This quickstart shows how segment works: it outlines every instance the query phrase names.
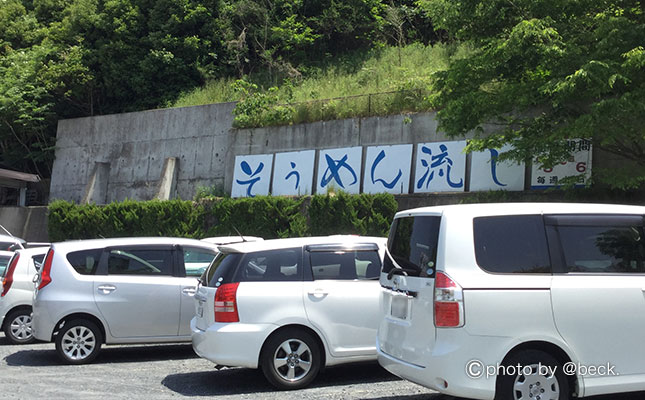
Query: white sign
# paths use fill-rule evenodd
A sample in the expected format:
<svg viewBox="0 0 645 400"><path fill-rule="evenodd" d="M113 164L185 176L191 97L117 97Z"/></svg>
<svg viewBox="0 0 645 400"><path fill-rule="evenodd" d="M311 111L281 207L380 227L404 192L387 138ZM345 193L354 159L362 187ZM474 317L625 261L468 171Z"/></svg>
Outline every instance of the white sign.
<svg viewBox="0 0 645 400"><path fill-rule="evenodd" d="M409 186L412 156L413 145L409 144L407 145L377 146L367 148L363 186L363 193L384 193L400 194L409 192Z"/></svg>
<svg viewBox="0 0 645 400"><path fill-rule="evenodd" d="M362 154L362 147L357 147L322 150L319 153L318 169L316 187L316 193L324 194L333 189L340 190L353 194L359 194L360 185Z"/></svg>
<svg viewBox="0 0 645 400"><path fill-rule="evenodd" d="M479 152L472 152L471 161L470 191L503 190L516 191L522 191L524 188L525 172L525 164L509 160L501 162L496 159L502 153L512 149L512 145L506 145L499 149L490 149Z"/></svg>
<svg viewBox="0 0 645 400"><path fill-rule="evenodd" d="M236 156L235 161L234 172L231 197L254 197L257 195L268 195L271 178L271 171L273 158L273 154L266 154L264 155L252 155Z"/></svg>
<svg viewBox="0 0 645 400"><path fill-rule="evenodd" d="M275 154L272 195L312 195L314 165L315 157L315 150L280 153Z"/></svg>
<svg viewBox="0 0 645 400"><path fill-rule="evenodd" d="M414 189L414 193L441 192L461 192L465 190L465 182L466 156L464 152L466 141L439 142L421 143L417 145L417 150Z"/></svg>
<svg viewBox="0 0 645 400"><path fill-rule="evenodd" d="M565 142L565 145L569 147L572 151L571 157L566 161L551 168L540 168L539 164L535 161L533 163L531 179L531 189L545 189L559 186L559 182L564 178L574 176L578 176L576 186L584 186L585 182L591 177L592 155L592 146L590 141L585 139L573 139Z"/></svg>

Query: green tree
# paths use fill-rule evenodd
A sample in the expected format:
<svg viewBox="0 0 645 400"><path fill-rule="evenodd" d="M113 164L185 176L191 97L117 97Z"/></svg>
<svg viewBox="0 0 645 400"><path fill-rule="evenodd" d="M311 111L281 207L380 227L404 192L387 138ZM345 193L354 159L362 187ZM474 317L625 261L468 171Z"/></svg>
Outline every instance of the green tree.
<svg viewBox="0 0 645 400"><path fill-rule="evenodd" d="M472 44L473 50L469 55L454 60L447 71L441 72L437 75L436 96L431 99L438 110L439 127L452 135L462 135L473 130L477 137L469 146L471 150L496 147L509 142L515 149L503 156L521 160L531 160L548 167L566 158L568 153L561 140L568 138L590 138L595 147L633 162L625 170L594 171L595 179L606 182L615 187L628 188L639 186L645 179L645 18L643 3L637 0L584 0L578 1L546 0L465 0L458 2L446 0L418 0L437 28L446 30L453 39Z"/></svg>

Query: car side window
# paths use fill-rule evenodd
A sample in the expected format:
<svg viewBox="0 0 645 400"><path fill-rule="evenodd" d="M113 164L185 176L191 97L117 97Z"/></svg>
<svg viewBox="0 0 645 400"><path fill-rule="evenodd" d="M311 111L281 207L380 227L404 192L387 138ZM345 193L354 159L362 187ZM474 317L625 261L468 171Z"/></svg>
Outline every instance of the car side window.
<svg viewBox="0 0 645 400"><path fill-rule="evenodd" d="M645 248L644 244L645 236L642 226L559 226L558 229L562 251L567 272L602 273L645 273Z"/></svg>
<svg viewBox="0 0 645 400"><path fill-rule="evenodd" d="M32 260L35 268L39 272L41 268L44 260L45 254L42 254L38 255L32 256Z"/></svg>
<svg viewBox="0 0 645 400"><path fill-rule="evenodd" d="M310 259L314 280L344 280L367 279L377 279L380 273L381 263L378 252L374 251L335 251L333 252L310 252Z"/></svg>
<svg viewBox="0 0 645 400"><path fill-rule="evenodd" d="M216 252L195 247L183 247L183 256L186 276L193 276L200 277L216 256Z"/></svg>
<svg viewBox="0 0 645 400"><path fill-rule="evenodd" d="M293 281L302 280L302 268L300 260L300 248L295 249L291 249L264 251L256 252L247 254L241 263L235 280L239 282L252 281Z"/></svg>
<svg viewBox="0 0 645 400"><path fill-rule="evenodd" d="M68 261L77 273L84 275L95 275L101 256L103 249L91 249L89 250L85 250L68 253L66 257Z"/></svg>
<svg viewBox="0 0 645 400"><path fill-rule="evenodd" d="M109 250L107 261L107 270L109 275L158 275L162 276L167 275L172 275L172 251L163 249L114 249Z"/></svg>
<svg viewBox="0 0 645 400"><path fill-rule="evenodd" d="M486 271L496 273L551 273L551 267L544 223L541 215L509 215L507 216L477 217L473 221L474 243L477 264Z"/></svg>
<svg viewBox="0 0 645 400"><path fill-rule="evenodd" d="M0 277L4 277L4 273L12 257L0 256Z"/></svg>

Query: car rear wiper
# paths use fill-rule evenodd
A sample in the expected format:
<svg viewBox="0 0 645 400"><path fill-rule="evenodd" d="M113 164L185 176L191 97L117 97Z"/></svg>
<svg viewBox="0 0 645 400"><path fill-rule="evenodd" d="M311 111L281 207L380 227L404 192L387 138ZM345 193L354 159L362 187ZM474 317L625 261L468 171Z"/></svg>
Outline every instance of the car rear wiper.
<svg viewBox="0 0 645 400"><path fill-rule="evenodd" d="M414 269L409 269L397 267L395 267L388 272L387 277L388 280L391 280L394 275L399 275L408 276L408 273L418 272Z"/></svg>

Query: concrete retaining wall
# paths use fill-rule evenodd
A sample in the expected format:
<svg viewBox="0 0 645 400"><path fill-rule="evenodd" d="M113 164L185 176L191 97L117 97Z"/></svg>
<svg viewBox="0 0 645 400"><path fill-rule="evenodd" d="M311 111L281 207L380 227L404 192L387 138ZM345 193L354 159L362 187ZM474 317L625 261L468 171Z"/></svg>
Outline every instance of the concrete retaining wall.
<svg viewBox="0 0 645 400"><path fill-rule="evenodd" d="M234 103L224 103L201 106L158 110L65 120L58 121L56 156L53 168L51 185L50 200L61 199L79 203L87 193L88 182L94 186L94 193L106 192L96 198L89 196L90 200L99 204L127 199L146 200L154 198L159 192L163 168L168 158L175 158L178 165L174 197L188 199L192 198L198 186L223 185ZM107 170L101 165L107 165Z"/></svg>
<svg viewBox="0 0 645 400"><path fill-rule="evenodd" d="M19 237L31 242L48 242L47 223L47 206L40 206L38 207L0 207L0 224L15 236ZM3 230L1 233L5 233Z"/></svg>
<svg viewBox="0 0 645 400"><path fill-rule="evenodd" d="M325 121L297 125L238 130L232 129L234 102L208 105L83 118L59 121L56 154L51 183L50 201L55 199L102 204L128 199L145 200L156 198L171 198L192 199L200 187L220 187L227 193L231 193L235 156L240 155L265 154L291 151L363 146L402 144L415 144L412 157L416 159L416 144L445 140L446 136L438 131L434 113L425 113ZM620 161L593 148L593 167L615 164Z"/></svg>
<svg viewBox="0 0 645 400"><path fill-rule="evenodd" d="M170 198L192 199L199 187L220 186L230 194L235 156L301 150L423 142L443 140L445 136L437 131L433 113L325 121L299 125L237 130L232 128L234 102L209 105L63 120L58 123L56 155L52 176L50 200L61 199L76 202L92 202L100 204L127 199L146 200L155 198L173 188ZM164 164L173 157L176 161L176 176L163 176Z"/></svg>

